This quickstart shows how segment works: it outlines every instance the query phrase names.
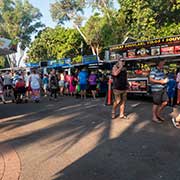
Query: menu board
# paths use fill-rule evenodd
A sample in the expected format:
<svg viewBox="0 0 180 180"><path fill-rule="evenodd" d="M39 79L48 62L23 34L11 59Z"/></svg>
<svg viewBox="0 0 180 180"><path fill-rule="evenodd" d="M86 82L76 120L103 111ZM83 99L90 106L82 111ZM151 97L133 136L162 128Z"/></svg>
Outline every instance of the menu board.
<svg viewBox="0 0 180 180"><path fill-rule="evenodd" d="M147 93L148 89L148 79L146 78L128 78L129 86L128 92L135 93Z"/></svg>
<svg viewBox="0 0 180 180"><path fill-rule="evenodd" d="M175 54L180 54L180 46L175 46L174 51Z"/></svg>
<svg viewBox="0 0 180 180"><path fill-rule="evenodd" d="M83 64L94 64L98 63L98 59L96 55L91 55L87 56L83 56L83 60L82 58Z"/></svg>
<svg viewBox="0 0 180 180"><path fill-rule="evenodd" d="M160 55L160 46L155 46L157 47L151 47L151 56L156 56Z"/></svg>
<svg viewBox="0 0 180 180"><path fill-rule="evenodd" d="M137 58L145 59L150 58L154 56L158 56L175 55L180 54L180 35L172 37L168 37L157 39L145 41L140 41L129 43L114 45L109 48L110 54L110 60L115 60L119 59L117 57L118 55L126 59L130 58L133 59Z"/></svg>
<svg viewBox="0 0 180 180"><path fill-rule="evenodd" d="M150 50L147 48L139 48L141 49L137 49L136 53L137 57L145 57L150 55Z"/></svg>
<svg viewBox="0 0 180 180"><path fill-rule="evenodd" d="M128 58L135 58L136 56L136 50L134 49L132 50L128 50L127 55L128 53Z"/></svg>
<svg viewBox="0 0 180 180"><path fill-rule="evenodd" d="M163 55L174 54L174 46L169 46L165 47L161 47L161 55Z"/></svg>

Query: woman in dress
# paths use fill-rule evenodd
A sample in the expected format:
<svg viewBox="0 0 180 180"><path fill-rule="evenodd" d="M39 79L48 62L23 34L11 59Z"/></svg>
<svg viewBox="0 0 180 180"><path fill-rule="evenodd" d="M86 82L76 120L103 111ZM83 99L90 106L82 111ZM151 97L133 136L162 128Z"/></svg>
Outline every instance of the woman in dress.
<svg viewBox="0 0 180 180"><path fill-rule="evenodd" d="M69 91L71 96L75 95L75 93L77 82L77 78L75 77L75 73L72 73L69 79Z"/></svg>

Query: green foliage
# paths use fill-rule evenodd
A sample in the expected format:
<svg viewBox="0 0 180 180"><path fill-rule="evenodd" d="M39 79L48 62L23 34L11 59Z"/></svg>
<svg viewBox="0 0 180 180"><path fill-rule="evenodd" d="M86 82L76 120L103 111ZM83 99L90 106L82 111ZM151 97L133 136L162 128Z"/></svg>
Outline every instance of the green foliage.
<svg viewBox="0 0 180 180"><path fill-rule="evenodd" d="M4 68L5 66L5 61L4 57L0 56L0 68Z"/></svg>
<svg viewBox="0 0 180 180"><path fill-rule="evenodd" d="M178 0L174 1L166 0L119 0L120 6L121 7L120 11L124 14L125 14L126 19L126 23L128 26L128 31L127 35L131 36L137 39L138 40L150 39L163 36L179 34L180 31L179 26L180 20L178 14L180 14L180 1Z"/></svg>
<svg viewBox="0 0 180 180"><path fill-rule="evenodd" d="M40 19L42 15L37 8L33 7L29 2L28 0L23 0L25 1L19 0L1 0L0 5L0 34L6 38L15 39L21 42L22 46L22 49L26 49L24 48L30 44L31 38L32 33L37 32L37 29L43 26L41 22L40 23Z"/></svg>
<svg viewBox="0 0 180 180"><path fill-rule="evenodd" d="M53 19L55 22L57 19L58 23L62 24L67 21L73 20L75 22L78 18L80 15L80 13L83 13L83 8L85 7L85 3L84 0L59 0L52 4L51 3L51 7L50 11Z"/></svg>
<svg viewBox="0 0 180 180"><path fill-rule="evenodd" d="M66 29L60 26L57 26L57 27L53 29L51 28L47 28L39 34L39 35L34 41L31 45L30 49L28 53L30 59L34 59L37 61L39 61L51 59L58 59L70 57L74 57L80 54L81 52L81 43L83 40L79 33L74 29Z"/></svg>
<svg viewBox="0 0 180 180"><path fill-rule="evenodd" d="M82 63L82 56L79 55L75 57L72 59L72 64Z"/></svg>

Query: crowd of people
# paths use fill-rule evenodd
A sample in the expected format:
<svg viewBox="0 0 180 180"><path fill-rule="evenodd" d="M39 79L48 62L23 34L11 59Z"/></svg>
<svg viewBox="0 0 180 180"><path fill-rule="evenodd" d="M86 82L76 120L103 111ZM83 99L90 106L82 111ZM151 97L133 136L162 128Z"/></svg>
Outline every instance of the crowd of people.
<svg viewBox="0 0 180 180"><path fill-rule="evenodd" d="M94 70L89 71L85 67L80 70L70 72L62 70L58 71L53 69L48 73L43 74L34 69L30 72L25 72L21 71L13 72L8 71L0 75L0 96L4 104L6 103L5 97L12 97L12 100L19 104L23 99L26 103L30 99L37 103L40 101L41 96L49 97L49 100L57 100L58 96L62 96L67 95L79 97L82 99L86 99L87 95L87 89L90 94L95 101L97 94L97 90L100 89L100 86L105 89L106 92L107 86L107 82L106 77Z"/></svg>
<svg viewBox="0 0 180 180"><path fill-rule="evenodd" d="M53 100L57 101L59 96L69 95L72 96L79 97L82 99L86 99L87 95L87 89L93 99L95 100L97 95L97 90L101 87L106 94L108 87L108 76L100 74L96 71L92 70L90 71L85 68L81 68L83 69L70 72L62 70L58 71L53 69L48 73L43 74L34 69L30 72L26 73L22 71L12 72L8 71L3 74L0 74L0 96L3 103L6 104L6 97L11 97L14 102L19 103L23 101L28 102L30 99L36 103L40 102L41 96L49 97L49 100ZM157 123L161 123L166 119L162 116L162 112L165 106L169 103L170 107L174 105L174 99L176 95L177 99L176 104L180 104L180 72L175 73L171 72L167 74L164 73L163 68L166 61L159 61L156 67L152 68L149 77L149 81L151 85L151 92L153 100L152 117L152 121ZM119 113L120 118L126 118L125 110L125 106L127 97L127 91L129 87L127 70L125 66L125 62L123 60L119 60L113 67L111 75L113 80L113 93L114 97L112 111L112 119L116 118L116 110L119 104L120 108ZM180 114L178 117L172 119L174 125L180 128Z"/></svg>

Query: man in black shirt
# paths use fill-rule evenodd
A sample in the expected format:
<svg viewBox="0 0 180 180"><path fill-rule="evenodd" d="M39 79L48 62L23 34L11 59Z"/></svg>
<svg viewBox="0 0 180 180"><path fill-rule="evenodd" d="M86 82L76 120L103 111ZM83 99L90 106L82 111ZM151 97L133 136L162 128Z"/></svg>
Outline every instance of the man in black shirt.
<svg viewBox="0 0 180 180"><path fill-rule="evenodd" d="M120 113L119 117L122 118L126 118L126 117L124 113L125 109L125 105L127 97L128 82L127 79L127 71L125 67L124 68L125 62L123 60L119 60L117 64L115 64L112 70L113 84L113 91L115 99L113 104L112 113L112 118L113 120L116 116L116 110L119 104L120 104Z"/></svg>

